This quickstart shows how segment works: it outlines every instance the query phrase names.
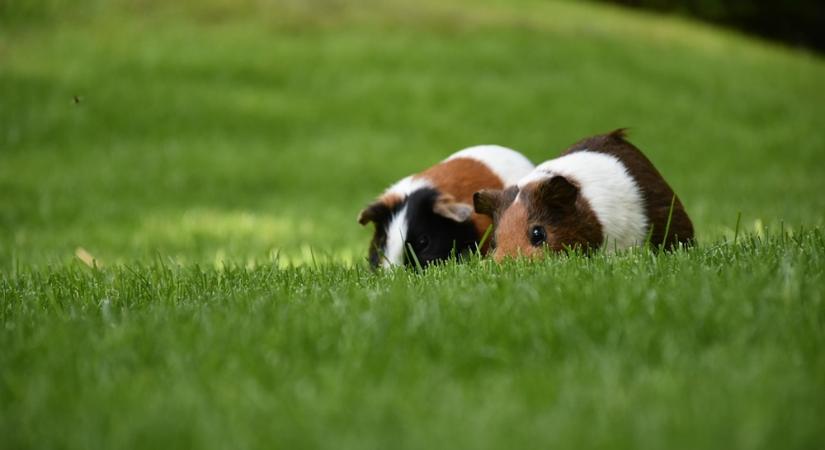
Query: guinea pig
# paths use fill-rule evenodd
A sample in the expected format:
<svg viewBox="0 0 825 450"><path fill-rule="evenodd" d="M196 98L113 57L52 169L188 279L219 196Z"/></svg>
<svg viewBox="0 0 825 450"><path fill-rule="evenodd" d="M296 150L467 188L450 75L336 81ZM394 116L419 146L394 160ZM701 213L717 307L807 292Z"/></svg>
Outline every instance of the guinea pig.
<svg viewBox="0 0 825 450"><path fill-rule="evenodd" d="M634 146L626 140L624 129L619 129L608 134L591 137L576 143L559 157L542 163L515 185L505 190L483 190L474 195L474 208L477 213L491 217L494 223L493 255L496 260L521 255L533 257L545 254L544 247L554 251L578 247L585 251L602 247L608 250L621 249L647 242L670 249L678 243L689 245L693 242L694 232L692 224L680 200L650 161Z"/></svg>
<svg viewBox="0 0 825 450"><path fill-rule="evenodd" d="M475 250L481 239L492 223L489 217L473 213L473 193L483 189L500 189L513 184L533 170L534 166L528 159L518 152L501 146L486 145L467 148L452 155L445 160L417 174L406 177L391 186L375 201L360 212L358 222L362 225L372 222L376 226L369 250L369 262L374 267L389 267L403 265L414 265L416 260L424 267L454 254L457 258L466 253ZM485 252L488 246L484 244L480 251ZM415 259L410 256L410 247L414 253Z"/></svg>

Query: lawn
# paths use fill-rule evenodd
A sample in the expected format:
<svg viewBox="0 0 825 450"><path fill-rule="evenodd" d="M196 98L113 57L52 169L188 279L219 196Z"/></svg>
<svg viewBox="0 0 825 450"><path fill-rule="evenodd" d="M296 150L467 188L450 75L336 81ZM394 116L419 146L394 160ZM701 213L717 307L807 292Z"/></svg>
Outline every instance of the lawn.
<svg viewBox="0 0 825 450"><path fill-rule="evenodd" d="M825 441L825 137L825 62L823 58L692 22L587 3L522 1L392 2L289 1L31 0L0 2L0 448L454 448L813 449ZM679 194L697 226L698 247L660 256L642 249L617 255L563 256L535 264L513 262L500 266L477 260L426 271L371 273L364 263L370 230L356 225L357 211L389 183L469 145L495 143L517 148L539 163L584 136L630 126L631 140L644 150ZM91 268L75 255L95 258Z"/></svg>

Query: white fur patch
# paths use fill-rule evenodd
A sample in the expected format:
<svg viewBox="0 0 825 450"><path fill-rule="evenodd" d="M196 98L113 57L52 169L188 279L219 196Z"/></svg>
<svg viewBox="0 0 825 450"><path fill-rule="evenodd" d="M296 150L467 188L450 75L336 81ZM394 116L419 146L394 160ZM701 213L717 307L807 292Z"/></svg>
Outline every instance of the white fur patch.
<svg viewBox="0 0 825 450"><path fill-rule="evenodd" d="M624 165L616 157L607 154L589 151L578 151L543 163L517 183L521 189L527 184L557 175L561 175L578 184L584 197L589 203L600 223L604 234L606 250L620 249L643 243L647 236L648 222L641 192L637 184Z"/></svg>
<svg viewBox="0 0 825 450"><path fill-rule="evenodd" d="M514 184L534 169L534 165L524 156L520 153L514 150L504 147L496 145L480 145L461 150L448 157L447 160L461 157L474 159L484 164L496 174L502 181L505 186L509 186Z"/></svg>
<svg viewBox="0 0 825 450"><path fill-rule="evenodd" d="M408 230L407 207L405 204L401 210L390 219L387 229L387 237L384 257L381 263L382 267L389 268L395 265L404 265L404 256L406 236Z"/></svg>
<svg viewBox="0 0 825 450"><path fill-rule="evenodd" d="M407 206L405 205L389 220L386 231L387 238L382 257L381 266L387 268L397 265L404 265L404 260L406 235L408 231ZM399 197L403 202L411 194L419 189L432 186L431 181L413 176L408 176L395 183L385 190L384 195L394 195Z"/></svg>
<svg viewBox="0 0 825 450"><path fill-rule="evenodd" d="M391 185L384 193L384 195L393 194L398 195L402 200L413 192L424 187L431 187L432 185L431 181L425 178L421 178L413 176L408 176Z"/></svg>

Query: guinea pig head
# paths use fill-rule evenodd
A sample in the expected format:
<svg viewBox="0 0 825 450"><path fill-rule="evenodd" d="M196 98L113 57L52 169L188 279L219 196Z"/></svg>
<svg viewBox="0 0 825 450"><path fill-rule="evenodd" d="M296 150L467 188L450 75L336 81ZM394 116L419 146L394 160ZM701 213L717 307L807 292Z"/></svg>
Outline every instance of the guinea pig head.
<svg viewBox="0 0 825 450"><path fill-rule="evenodd" d="M456 201L451 195L440 192L436 189L427 187L416 190L404 198L383 198L366 207L359 216L359 223L365 225L370 222L375 223L375 230L369 253L370 264L374 267L390 267L394 265L415 265L416 260L423 266L427 266L437 261L446 259L452 255L458 256L473 249L478 238L475 226L472 220L473 209L471 205Z"/></svg>
<svg viewBox="0 0 825 450"><path fill-rule="evenodd" d="M481 191L474 195L474 206L477 213L491 216L495 227L493 256L497 262L506 258L523 256L533 258L546 254L544 250L560 251L566 248L580 248L585 249L598 247L602 241L602 230L599 221L574 181L559 175L555 175L525 184L522 188L512 187L505 190Z"/></svg>

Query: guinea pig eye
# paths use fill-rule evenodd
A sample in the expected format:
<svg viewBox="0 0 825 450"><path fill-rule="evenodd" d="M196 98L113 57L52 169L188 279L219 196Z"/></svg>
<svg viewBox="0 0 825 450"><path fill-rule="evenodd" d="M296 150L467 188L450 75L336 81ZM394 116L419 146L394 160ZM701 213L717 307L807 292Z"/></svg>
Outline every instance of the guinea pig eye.
<svg viewBox="0 0 825 450"><path fill-rule="evenodd" d="M532 245L536 247L540 246L545 243L547 238L545 228L539 225L537 225L532 227L529 234L530 236L530 241Z"/></svg>
<svg viewBox="0 0 825 450"><path fill-rule="evenodd" d="M420 249L426 248L429 244L429 237L426 235L421 235L416 239L417 247Z"/></svg>

